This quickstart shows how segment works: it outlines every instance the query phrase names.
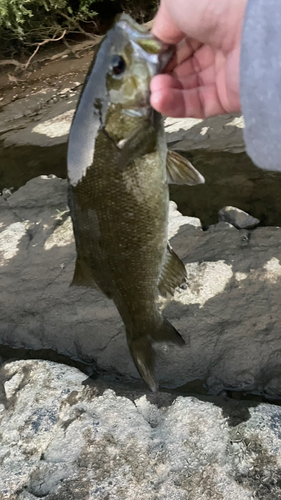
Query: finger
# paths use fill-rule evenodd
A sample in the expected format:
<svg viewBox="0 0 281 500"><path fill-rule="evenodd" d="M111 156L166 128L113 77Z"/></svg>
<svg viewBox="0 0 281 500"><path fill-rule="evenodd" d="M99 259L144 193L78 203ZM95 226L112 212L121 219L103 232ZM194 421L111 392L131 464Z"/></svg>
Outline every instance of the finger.
<svg viewBox="0 0 281 500"><path fill-rule="evenodd" d="M200 81L197 74L193 74L184 78L178 79L172 75L166 74L161 74L156 76L152 79L150 87L152 93L168 89L178 89L185 90L195 88L200 86Z"/></svg>
<svg viewBox="0 0 281 500"><path fill-rule="evenodd" d="M169 72L173 70L174 68L178 66L184 61L192 56L193 53L199 49L201 45L198 41L191 39L182 39L177 45L177 47L175 55L172 59L168 64L165 70L165 72Z"/></svg>
<svg viewBox="0 0 281 500"><path fill-rule="evenodd" d="M176 67L174 69L172 73L174 75L178 78L181 79L181 78L194 73L199 74L210 67L215 65L215 56L213 50L208 46L203 46L197 50L192 57L182 62Z"/></svg>
<svg viewBox="0 0 281 500"><path fill-rule="evenodd" d="M211 66L202 71L198 74L198 82L199 86L209 86L214 85L214 84L216 80L216 72L215 67L216 66L212 65Z"/></svg>
<svg viewBox="0 0 281 500"><path fill-rule="evenodd" d="M198 73L193 70L191 61L187 68L182 68L182 71L174 71L171 76L180 83L180 88L184 89L188 89L201 86L206 86L213 85L216 79L216 69L214 64L203 70Z"/></svg>
<svg viewBox="0 0 281 500"><path fill-rule="evenodd" d="M189 90L183 90L171 88L159 90L151 94L151 105L159 112L167 116L174 117L183 117L204 118L219 114L223 114L226 113L219 100L215 86L207 86L203 87L199 87Z"/></svg>
<svg viewBox="0 0 281 500"><path fill-rule="evenodd" d="M179 42L185 36L175 23L166 8L165 3L161 2L159 9L154 20L153 26L152 30L154 35L166 43L175 44Z"/></svg>
<svg viewBox="0 0 281 500"><path fill-rule="evenodd" d="M183 33L189 38L193 38L203 43L209 43L215 46L216 48L227 47L229 43L233 44L233 37L235 33L241 31L241 27L245 8L246 0L242 0L231 2L228 0L188 0L161 0L161 6L155 20L156 24L154 28L154 33L162 39L170 43L178 43L182 37L179 33Z"/></svg>
<svg viewBox="0 0 281 500"><path fill-rule="evenodd" d="M152 93L167 89L183 89L183 88L180 82L170 74L159 74L154 77L151 82L150 87Z"/></svg>

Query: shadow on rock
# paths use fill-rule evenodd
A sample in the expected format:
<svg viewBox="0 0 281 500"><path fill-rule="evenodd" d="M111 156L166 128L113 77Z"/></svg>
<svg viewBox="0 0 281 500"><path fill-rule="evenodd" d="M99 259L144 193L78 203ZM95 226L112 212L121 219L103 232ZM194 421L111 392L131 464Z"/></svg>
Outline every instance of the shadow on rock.
<svg viewBox="0 0 281 500"><path fill-rule="evenodd" d="M169 390L199 380L203 393L219 394L223 390L253 392L273 398L281 397L280 388L281 377L280 292L281 268L280 236L281 230L277 228L260 228L250 231L239 231L223 222L204 231L187 223L171 241L175 250L185 262L189 281L187 290L178 290L172 300L163 302L164 313L185 338L186 346L182 349L164 344L155 344L158 362L156 370L160 384ZM128 351L123 324L113 303L95 290L70 287L75 263L75 249L71 223L66 202L67 181L50 176L33 179L6 200L1 197L0 260L1 288L0 293L0 343L13 348L45 352L54 351L88 365L101 373L127 380L139 378Z"/></svg>

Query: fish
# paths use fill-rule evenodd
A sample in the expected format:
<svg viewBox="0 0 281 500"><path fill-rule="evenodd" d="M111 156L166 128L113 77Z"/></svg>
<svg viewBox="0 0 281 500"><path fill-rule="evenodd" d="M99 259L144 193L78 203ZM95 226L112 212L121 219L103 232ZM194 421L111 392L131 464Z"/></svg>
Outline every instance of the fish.
<svg viewBox="0 0 281 500"><path fill-rule="evenodd" d="M173 294L176 287L186 281L185 267L168 242L168 231L169 183L196 185L205 180L190 162L175 152L167 151L163 122L163 117L150 106L150 83L153 76L162 71L174 54L174 48L162 42L126 14L122 14L105 36L96 50L86 78L74 116L69 135L67 162L69 189L69 204L73 225L77 256L72 285L99 289L107 297L113 300L125 325L128 347L139 374L154 392L159 386L155 376L155 342L168 342L180 346L186 345L182 336L161 313L158 306L159 295Z"/></svg>

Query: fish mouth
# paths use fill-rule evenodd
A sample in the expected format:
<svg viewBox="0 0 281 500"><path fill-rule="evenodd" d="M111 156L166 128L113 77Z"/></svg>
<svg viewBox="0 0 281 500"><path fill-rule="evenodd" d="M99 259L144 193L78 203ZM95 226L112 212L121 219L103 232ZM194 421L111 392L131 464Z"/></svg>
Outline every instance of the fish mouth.
<svg viewBox="0 0 281 500"><path fill-rule="evenodd" d="M145 27L138 24L129 16L125 14L122 14L117 23L118 28L125 32L133 49L133 57L145 61L148 71L148 80L151 80L155 76L164 70L174 55L177 46L168 44L163 42L145 28ZM149 81L147 81L148 90L141 96L137 106L133 106L123 107L122 113L123 113L131 117L137 117L142 118L149 117L151 111Z"/></svg>
<svg viewBox="0 0 281 500"><path fill-rule="evenodd" d="M145 36L138 37L132 42L135 50L137 54L144 58L147 62L151 77L153 77L163 71L173 56L175 52L175 46L166 44L150 33Z"/></svg>
<svg viewBox="0 0 281 500"><path fill-rule="evenodd" d="M159 68L158 73L162 73L175 54L176 48L176 46L174 45L165 44L164 42L161 42L162 46L162 49L159 54ZM155 37L155 39L159 41L160 40Z"/></svg>
<svg viewBox="0 0 281 500"><path fill-rule="evenodd" d="M141 26L136 23L131 19L129 20L126 15L122 15L118 24L122 30L126 32L133 46L136 55L146 60L151 76L151 78L157 74L163 71L175 53L176 46L174 45L167 44L163 42L150 32L148 32Z"/></svg>

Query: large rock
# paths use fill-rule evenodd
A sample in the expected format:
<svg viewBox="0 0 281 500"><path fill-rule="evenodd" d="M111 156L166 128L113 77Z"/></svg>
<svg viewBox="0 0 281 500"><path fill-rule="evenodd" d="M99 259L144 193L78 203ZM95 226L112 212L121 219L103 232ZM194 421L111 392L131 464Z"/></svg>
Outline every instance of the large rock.
<svg viewBox="0 0 281 500"><path fill-rule="evenodd" d="M42 361L21 361L4 365L1 371L2 391L0 409L1 414L0 489L1 500L34 500L41 497L47 500L117 500L121 499L164 500L251 500L258 498L265 500L276 500L281 498L280 474L281 470L281 407L272 405L229 401L222 398L198 399L194 397L174 397L166 393L146 396L143 392L133 389L122 392L106 388L105 384L88 379L78 370L61 365Z"/></svg>
<svg viewBox="0 0 281 500"><path fill-rule="evenodd" d="M158 360L157 375L163 386L174 387L199 379L211 393L217 393L224 389L255 391L273 397L281 397L281 315L280 311L281 255L281 229L272 227L249 230L238 230L223 221L203 232L199 220L182 217L172 203L169 229L172 245L186 265L188 276L187 290L178 290L172 299L160 301L165 314L184 337L187 345L182 349L166 345L157 345ZM123 324L113 303L95 290L70 287L75 263L75 249L71 223L66 202L67 181L52 177L39 177L29 182L6 200L1 198L0 255L0 343L14 347L32 349L52 349L117 376L139 378L128 351Z"/></svg>
<svg viewBox="0 0 281 500"><path fill-rule="evenodd" d="M0 189L13 187L18 188L37 175L53 173L61 177L66 177L66 156L68 135L72 119L81 89L81 85L77 82L70 84L69 88L63 88L59 91L49 88L17 100L1 108L0 119L0 131L1 135L0 148L0 160L1 168ZM185 132L186 138L190 138L194 145L197 142L201 143L200 131L194 134L193 127L199 121L185 120L172 121L167 119L167 142L181 142L182 132ZM218 136L222 140L221 132ZM209 136L205 133L204 139ZM227 132L233 128L228 127ZM228 119L231 123L232 116ZM213 135L210 142L214 141ZM238 131L242 130L238 126Z"/></svg>
<svg viewBox="0 0 281 500"><path fill-rule="evenodd" d="M243 211L235 207L227 206L222 208L219 212L219 220L223 222L227 222L239 229L251 229L259 225L260 221Z"/></svg>
<svg viewBox="0 0 281 500"><path fill-rule="evenodd" d="M81 83L70 83L69 88L63 88L59 91L48 87L46 89L15 101L1 108L0 121L0 131L1 135L0 148L0 161L2 173L0 180L0 190L11 187L18 188L36 175L53 173L61 177L66 177L66 153L69 130L81 89ZM201 120L187 119L166 119L166 131L167 141L170 147L177 148L177 144L184 151L196 149L239 151L244 151L244 145L242 131L243 123L231 115L210 120L205 123Z"/></svg>
<svg viewBox="0 0 281 500"><path fill-rule="evenodd" d="M165 122L165 127L167 142L170 148L182 151L202 150L217 151L226 151L230 153L241 153L245 151L245 145L243 135L243 130L245 126L243 116L227 114L226 115L211 117L206 120L190 118L167 118Z"/></svg>
<svg viewBox="0 0 281 500"><path fill-rule="evenodd" d="M1 135L0 148L0 158L1 170L0 189L12 187L18 188L36 175L54 173L59 176L66 177L66 156L68 135L71 122L77 102L79 93L79 82L72 84L70 88L63 89L59 92L49 88L44 91L38 92L25 98L20 99L5 106L1 109L0 120L0 131Z"/></svg>
<svg viewBox="0 0 281 500"><path fill-rule="evenodd" d="M245 146L243 138L244 117L233 115L224 115L209 118L205 120L193 119L179 119L167 118L165 122L166 137L169 149L175 150L187 157L202 174L205 178L207 184L195 186L191 191L187 186L171 186L171 196L177 203L181 212L186 215L195 215L201 219L203 226L214 224L217 219L217 212L224 206L231 205L239 208L249 213L260 220L263 225L280 225L281 215L281 173L264 171L254 165L245 152Z"/></svg>
<svg viewBox="0 0 281 500"><path fill-rule="evenodd" d="M238 207L259 219L263 225L280 225L281 211L281 174L277 172L265 172L255 166L246 154L243 133L244 122L242 116L232 115L210 117L205 120L185 118L166 118L165 123L166 137L169 148L179 151L185 155L205 177L207 184L197 186L190 190L185 186L171 186L171 194L183 214L199 217L204 226L216 223L218 210L227 205ZM53 173L60 177L66 178L66 157L68 134L72 118L81 89L79 82L71 82L68 87L57 90L48 88L2 107L0 115L0 162L1 166L0 189L13 187L17 189L31 179L39 175Z"/></svg>

